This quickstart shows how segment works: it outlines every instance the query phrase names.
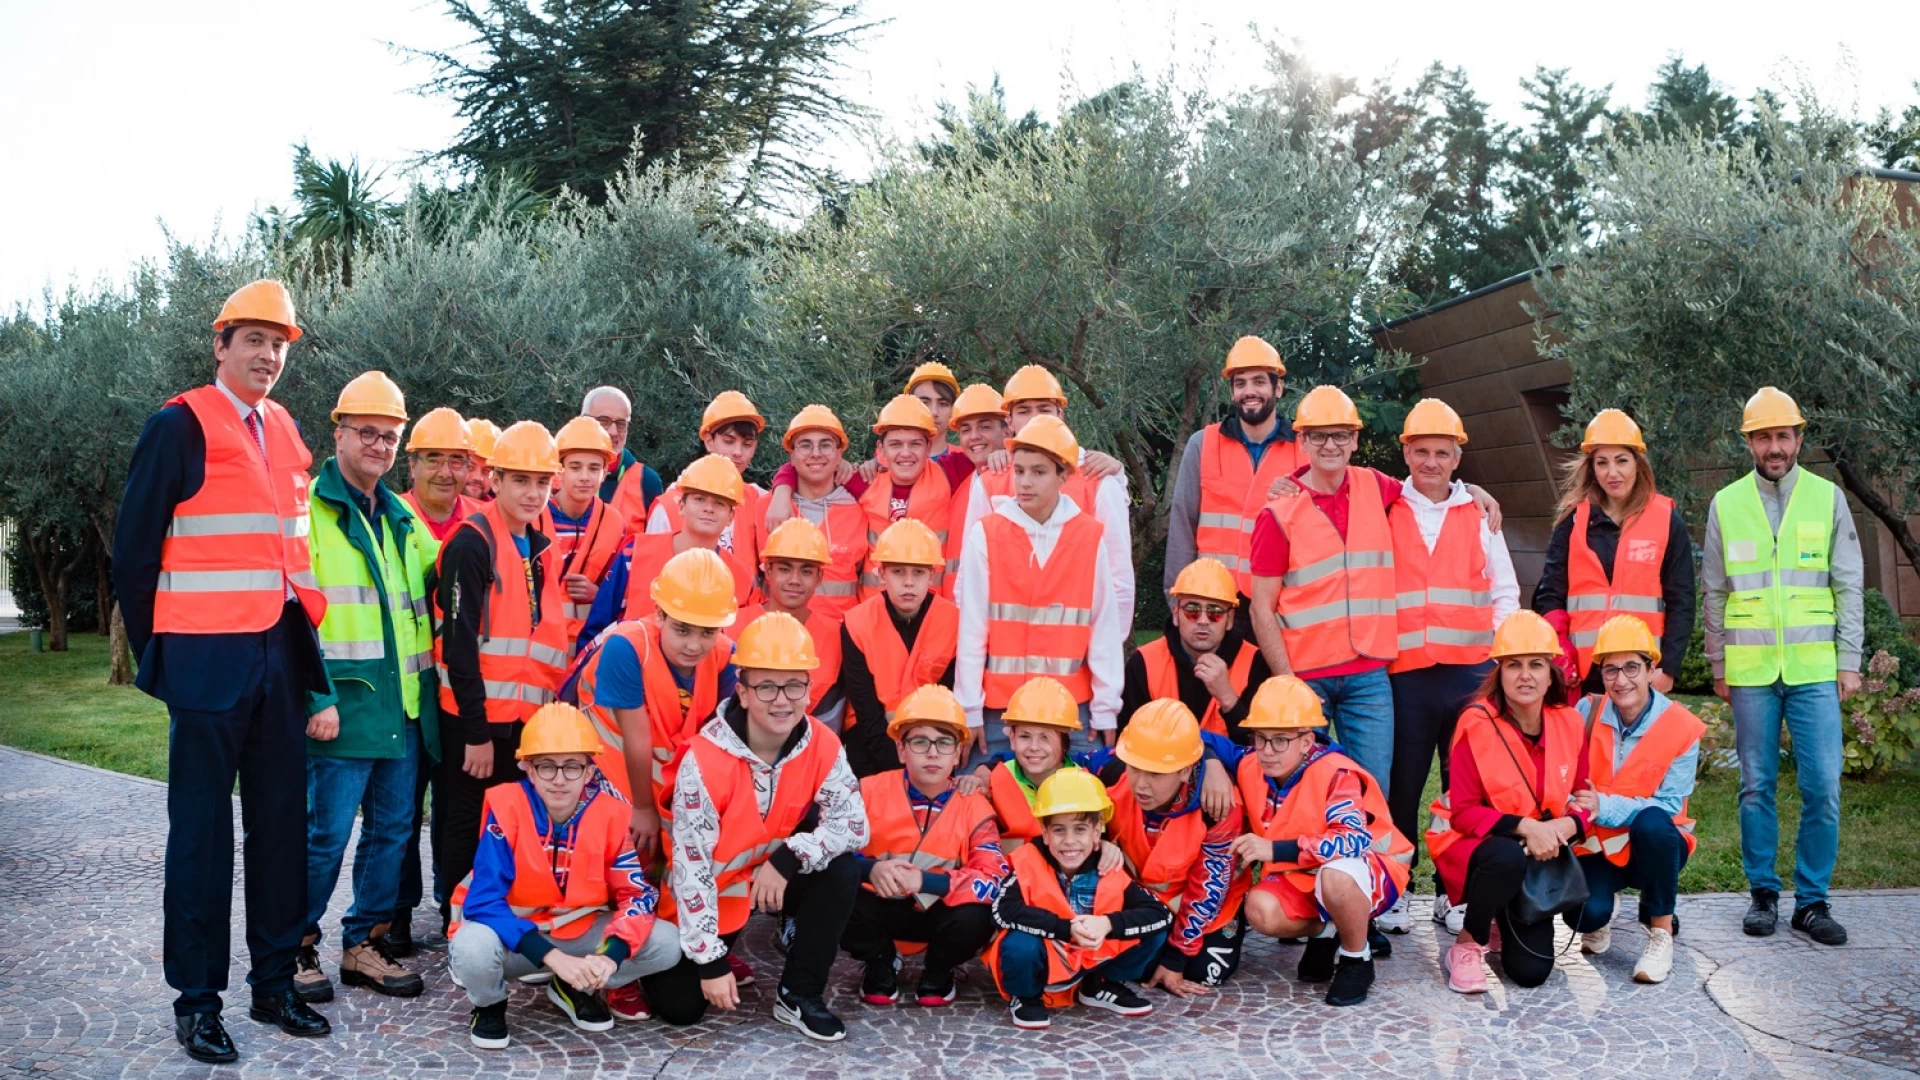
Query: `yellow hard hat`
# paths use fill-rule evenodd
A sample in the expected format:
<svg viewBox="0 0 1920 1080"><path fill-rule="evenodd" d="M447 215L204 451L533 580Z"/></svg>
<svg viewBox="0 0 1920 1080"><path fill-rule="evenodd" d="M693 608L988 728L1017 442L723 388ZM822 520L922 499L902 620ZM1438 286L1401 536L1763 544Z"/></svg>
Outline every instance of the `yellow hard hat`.
<svg viewBox="0 0 1920 1080"><path fill-rule="evenodd" d="M802 623L787 613L770 611L757 618L740 633L732 661L737 669L749 669L789 671L812 671L820 665L811 635Z"/></svg>
<svg viewBox="0 0 1920 1080"><path fill-rule="evenodd" d="M294 305L286 286L277 280L260 279L243 286L228 297L212 326L217 333L236 323L250 321L267 323L280 327L285 333L289 343L297 341L303 333L296 324Z"/></svg>
<svg viewBox="0 0 1920 1080"><path fill-rule="evenodd" d="M1803 427L1806 422L1792 397L1772 386L1764 386L1754 393L1745 404L1740 432L1744 434L1763 429L1779 427Z"/></svg>
<svg viewBox="0 0 1920 1080"><path fill-rule="evenodd" d="M1237 372L1258 370L1271 372L1276 376L1285 376L1286 369L1278 351L1271 344L1256 336L1248 335L1238 339L1230 349L1221 373L1222 377L1230 379Z"/></svg>
<svg viewBox="0 0 1920 1080"><path fill-rule="evenodd" d="M1421 437L1448 437L1463 445L1469 441L1459 414L1447 403L1436 398L1422 398L1410 411L1403 425L1400 441L1404 444Z"/></svg>
<svg viewBox="0 0 1920 1080"><path fill-rule="evenodd" d="M916 398L906 394L894 396L883 408L871 430L877 435L896 428L921 431L931 437L937 434L937 425L930 410Z"/></svg>
<svg viewBox="0 0 1920 1080"><path fill-rule="evenodd" d="M971 738L964 708L951 689L935 684L928 684L916 688L901 699L887 727L887 735L898 741L907 729L917 725L934 724L951 730L964 746Z"/></svg>
<svg viewBox="0 0 1920 1080"><path fill-rule="evenodd" d="M880 534L870 552L870 561L877 565L891 564L924 566L940 569L945 567L946 561L941 544L936 534L925 523L913 518L905 518L891 524Z"/></svg>
<svg viewBox="0 0 1920 1080"><path fill-rule="evenodd" d="M465 421L471 452L483 462L488 461L491 457L501 432L497 425L484 418L476 418Z"/></svg>
<svg viewBox="0 0 1920 1080"><path fill-rule="evenodd" d="M1635 653L1647 655L1651 663L1658 664L1662 656L1658 641L1644 621L1635 615L1621 614L1613 617L1603 624L1597 634L1591 655L1596 662L1602 657L1610 654Z"/></svg>
<svg viewBox="0 0 1920 1080"><path fill-rule="evenodd" d="M1081 730L1082 726L1079 716L1079 705L1065 686L1050 676L1036 676L1014 690L1002 715L1002 722L1054 727L1074 731Z"/></svg>
<svg viewBox="0 0 1920 1080"><path fill-rule="evenodd" d="M473 448L466 423L455 410L447 407L440 407L429 411L410 431L406 448L408 452L431 450L458 452L472 452Z"/></svg>
<svg viewBox="0 0 1920 1080"><path fill-rule="evenodd" d="M729 423L743 421L751 423L757 432L764 429L766 422L752 402L742 393L732 390L726 390L717 395L704 410L699 431L700 438L705 439L716 429Z"/></svg>
<svg viewBox="0 0 1920 1080"><path fill-rule="evenodd" d="M690 463L675 480L682 492L696 490L727 500L736 507L743 503L744 485L739 472L731 460L718 454L708 454Z"/></svg>
<svg viewBox="0 0 1920 1080"><path fill-rule="evenodd" d="M1599 411L1587 425L1580 448L1584 454L1599 446L1608 445L1626 446L1644 453L1646 446L1641 430L1635 421L1624 412L1618 409L1609 408Z"/></svg>
<svg viewBox="0 0 1920 1080"><path fill-rule="evenodd" d="M1345 392L1333 385L1318 385L1307 393L1297 405L1293 423L1294 428L1345 428L1360 430L1363 425L1353 401Z"/></svg>
<svg viewBox="0 0 1920 1080"><path fill-rule="evenodd" d="M1238 603L1237 586L1232 573L1219 561L1210 557L1199 557L1181 570L1169 592L1173 596L1183 596L1214 600L1232 606Z"/></svg>
<svg viewBox="0 0 1920 1080"><path fill-rule="evenodd" d="M1004 404L1010 408L1015 402L1033 400L1050 400L1064 410L1067 406L1067 400L1058 379L1045 368L1038 365L1027 365L1014 372L1005 385L1002 395Z"/></svg>
<svg viewBox="0 0 1920 1080"><path fill-rule="evenodd" d="M792 417L782 438L782 446L791 454L794 441L800 433L809 430L827 431L836 437L843 451L848 447L849 440L841 422L829 407L818 404L808 404Z"/></svg>
<svg viewBox="0 0 1920 1080"><path fill-rule="evenodd" d="M507 471L553 474L559 472L559 461L556 443L547 429L536 421L524 420L513 424L499 434L486 460L491 468Z"/></svg>
<svg viewBox="0 0 1920 1080"><path fill-rule="evenodd" d="M670 558L649 587L649 595L660 612L681 623L697 627L724 628L734 624L738 608L733 574L723 558L710 549L696 547L682 551Z"/></svg>
<svg viewBox="0 0 1920 1080"><path fill-rule="evenodd" d="M330 418L337 424L343 415L381 416L404 421L409 420L402 391L384 372L378 370L365 372L351 380L342 388Z"/></svg>
<svg viewBox="0 0 1920 1080"><path fill-rule="evenodd" d="M984 383L975 383L964 388L956 399L949 419L954 425L964 419L981 416L991 416L1006 417L1006 407L999 392Z"/></svg>
<svg viewBox="0 0 1920 1080"><path fill-rule="evenodd" d="M1243 729L1278 730L1299 730L1325 727L1327 723L1320 699L1311 686L1293 674L1270 677L1257 689L1241 725Z"/></svg>
<svg viewBox="0 0 1920 1080"><path fill-rule="evenodd" d="M1543 616L1529 609L1520 609L1508 615L1496 629L1490 655L1494 659L1518 656L1538 655L1556 657L1563 655L1558 634Z"/></svg>
<svg viewBox="0 0 1920 1080"><path fill-rule="evenodd" d="M610 468L618 458L610 438L598 422L587 416L576 416L563 425L556 436L558 454L563 458L569 453L590 451L600 454Z"/></svg>
<svg viewBox="0 0 1920 1080"><path fill-rule="evenodd" d="M824 565L831 561L830 547L827 536L819 527L803 516L796 515L784 522L769 533L760 553L762 564L778 559L810 562Z"/></svg>
<svg viewBox="0 0 1920 1080"><path fill-rule="evenodd" d="M522 760L541 755L575 753L598 755L606 750L591 720L575 706L562 702L552 702L539 708L524 724L515 758Z"/></svg>
<svg viewBox="0 0 1920 1080"><path fill-rule="evenodd" d="M1127 765L1152 773L1172 773L1196 764L1203 755L1200 725L1189 708L1177 699L1160 698L1150 701L1135 712L1117 741L1114 755Z"/></svg>
<svg viewBox="0 0 1920 1080"><path fill-rule="evenodd" d="M1032 417L1018 432L1005 440L1007 448L1011 450L1024 448L1044 452L1061 462L1069 474L1078 467L1080 448L1072 431L1060 418L1049 415Z"/></svg>
<svg viewBox="0 0 1920 1080"><path fill-rule="evenodd" d="M1032 811L1035 817L1042 820L1055 815L1071 813L1098 813L1103 824L1112 819L1113 805L1104 784L1092 773L1080 768L1058 770L1041 783L1035 795Z"/></svg>
<svg viewBox="0 0 1920 1080"><path fill-rule="evenodd" d="M918 365L908 378L903 392L910 394L914 386L929 380L945 384L956 396L960 391L960 387L955 376L945 364L935 361L927 361Z"/></svg>

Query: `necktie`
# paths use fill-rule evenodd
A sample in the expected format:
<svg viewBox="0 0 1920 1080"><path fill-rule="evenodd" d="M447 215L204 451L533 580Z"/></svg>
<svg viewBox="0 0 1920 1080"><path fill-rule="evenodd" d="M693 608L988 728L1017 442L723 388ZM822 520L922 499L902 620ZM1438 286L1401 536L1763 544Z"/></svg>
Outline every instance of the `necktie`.
<svg viewBox="0 0 1920 1080"><path fill-rule="evenodd" d="M260 425L257 411L249 411L246 416L246 426L260 451L263 462L267 461L267 454Z"/></svg>

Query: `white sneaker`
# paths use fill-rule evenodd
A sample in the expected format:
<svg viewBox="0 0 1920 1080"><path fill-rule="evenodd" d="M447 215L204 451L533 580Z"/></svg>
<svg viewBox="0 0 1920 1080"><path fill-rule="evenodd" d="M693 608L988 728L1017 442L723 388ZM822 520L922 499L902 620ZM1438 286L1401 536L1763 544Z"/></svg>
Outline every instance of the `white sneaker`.
<svg viewBox="0 0 1920 1080"><path fill-rule="evenodd" d="M1602 955L1610 950L1612 933L1610 924L1592 932L1581 934L1581 953L1588 955Z"/></svg>
<svg viewBox="0 0 1920 1080"><path fill-rule="evenodd" d="M1394 934L1405 934L1410 932L1411 922L1407 907L1407 895L1403 892L1388 910L1375 918L1375 926L1383 932Z"/></svg>
<svg viewBox="0 0 1920 1080"><path fill-rule="evenodd" d="M1464 929L1464 921L1467 911L1467 905L1449 905L1444 917L1444 929L1449 934L1457 936Z"/></svg>
<svg viewBox="0 0 1920 1080"><path fill-rule="evenodd" d="M1654 984L1663 982L1669 977L1673 959L1673 939L1670 931L1658 928L1649 928L1646 948L1636 964L1633 977L1636 982Z"/></svg>
<svg viewBox="0 0 1920 1080"><path fill-rule="evenodd" d="M1431 910L1432 921L1438 924L1444 924L1451 906L1447 896L1444 892L1436 892Z"/></svg>

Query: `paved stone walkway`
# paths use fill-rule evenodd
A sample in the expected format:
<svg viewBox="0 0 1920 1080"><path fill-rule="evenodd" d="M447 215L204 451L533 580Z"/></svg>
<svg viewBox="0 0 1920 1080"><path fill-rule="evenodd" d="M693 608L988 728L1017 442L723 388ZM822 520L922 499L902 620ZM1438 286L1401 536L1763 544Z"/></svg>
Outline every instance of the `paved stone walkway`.
<svg viewBox="0 0 1920 1080"><path fill-rule="evenodd" d="M408 1002L344 988L323 1010L335 1027L328 1040L295 1041L245 1019L244 966L235 964L226 1015L242 1055L240 1065L214 1068L187 1060L171 1038L170 992L161 977L161 873L165 834L165 788L159 785L0 747L0 1073L72 1077L346 1076L539 1076L547 1080L601 1075L962 1076L1250 1076L1587 1077L1774 1076L1860 1080L1920 1076L1920 890L1841 896L1836 907L1862 945L1826 950L1788 932L1759 942L1738 932L1743 896L1702 896L1682 900L1683 934L1672 981L1654 988L1630 981L1643 933L1628 920L1617 926L1613 953L1591 961L1569 948L1547 985L1525 992L1505 985L1474 999L1448 993L1439 973L1440 942L1420 900L1416 932L1398 939L1367 1006L1334 1011L1292 979L1296 949L1257 939L1235 983L1210 999L1183 1004L1151 991L1159 1010L1135 1021L1075 1009L1042 1034L1013 1030L979 967L970 964L958 1005L943 1010L866 1008L856 1000L857 968L844 959L836 973L832 1004L849 1020L850 1038L834 1046L813 1045L769 1017L771 976L746 992L742 1012L680 1031L645 1022L595 1037L574 1032L533 989L513 992L513 1047L489 1054L465 1040L465 999L446 977L443 951L424 954L427 994ZM746 953L762 972L778 972L763 920L757 920ZM336 972L337 948L322 952L327 970Z"/></svg>

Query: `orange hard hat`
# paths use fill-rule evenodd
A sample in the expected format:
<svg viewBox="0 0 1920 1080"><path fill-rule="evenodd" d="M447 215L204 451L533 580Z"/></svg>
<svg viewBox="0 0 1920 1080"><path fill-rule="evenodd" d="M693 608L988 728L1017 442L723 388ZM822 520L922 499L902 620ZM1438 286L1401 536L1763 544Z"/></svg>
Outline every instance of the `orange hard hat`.
<svg viewBox="0 0 1920 1080"><path fill-rule="evenodd" d="M757 618L741 632L731 661L737 669L792 671L812 671L819 667L819 661L811 635L800 621L785 612L770 611Z"/></svg>
<svg viewBox="0 0 1920 1080"><path fill-rule="evenodd" d="M1006 417L1006 408L1000 393L987 384L977 383L968 386L960 392L954 404L949 420L955 424L966 418L981 416L991 416Z"/></svg>
<svg viewBox="0 0 1920 1080"><path fill-rule="evenodd" d="M544 426L535 421L523 420L513 424L499 434L487 459L490 468L506 471L553 474L559 472L559 458L556 444L552 436Z"/></svg>
<svg viewBox="0 0 1920 1080"><path fill-rule="evenodd" d="M926 524L914 518L905 518L891 524L879 535L870 552L870 560L875 564L919 565L940 569L945 567L946 561L939 538Z"/></svg>
<svg viewBox="0 0 1920 1080"><path fill-rule="evenodd" d="M1363 426L1355 405L1351 398L1336 386L1322 384L1315 387L1305 395L1297 405L1293 423L1294 428L1347 428L1359 431Z"/></svg>
<svg viewBox="0 0 1920 1080"><path fill-rule="evenodd" d="M1448 437L1463 445L1469 441L1461 419L1455 410L1445 402L1435 398L1422 398L1410 411L1403 425L1400 441L1404 444L1421 437Z"/></svg>
<svg viewBox="0 0 1920 1080"><path fill-rule="evenodd" d="M1543 616L1529 609L1520 609L1508 615L1496 629L1489 658L1498 659L1507 657L1536 655L1554 657L1563 655L1558 634Z"/></svg>
<svg viewBox="0 0 1920 1080"><path fill-rule="evenodd" d="M1241 723L1242 729L1293 730L1325 727L1327 723L1320 699L1311 686L1296 676L1289 674L1267 678L1256 691L1247 715Z"/></svg>
<svg viewBox="0 0 1920 1080"><path fill-rule="evenodd" d="M238 322L262 322L280 327L285 333L289 343L299 340L303 331L296 325L293 301L285 285L274 279L260 279L243 286L228 297L213 325L213 330L217 333Z"/></svg>
<svg viewBox="0 0 1920 1080"><path fill-rule="evenodd" d="M1004 404L1009 407L1017 401L1038 400L1052 401L1064 410L1068 403L1060 383L1054 375L1039 365L1027 365L1014 372L1005 385L1002 395Z"/></svg>
<svg viewBox="0 0 1920 1080"><path fill-rule="evenodd" d="M562 702L551 702L541 707L525 722L515 757L522 760L541 755L576 753L596 756L606 749L591 720L578 707Z"/></svg>
<svg viewBox="0 0 1920 1080"><path fill-rule="evenodd" d="M877 435L896 428L922 431L930 437L937 435L937 424L930 410L916 398L906 394L894 396L881 410L872 430Z"/></svg>
<svg viewBox="0 0 1920 1080"><path fill-rule="evenodd" d="M1003 722L1053 727L1074 731L1082 730L1078 703L1068 689L1057 680L1049 676L1036 676L1014 690L1001 717Z"/></svg>
<svg viewBox="0 0 1920 1080"><path fill-rule="evenodd" d="M960 387L955 376L945 364L935 361L926 361L916 367L907 380L904 391L910 394L914 386L929 380L945 384L956 396L960 391Z"/></svg>
<svg viewBox="0 0 1920 1080"><path fill-rule="evenodd" d="M1060 418L1049 415L1040 415L1032 418L1019 432L1005 440L1008 450L1027 449L1043 452L1061 462L1069 474L1078 467L1080 448L1072 431Z"/></svg>
<svg viewBox="0 0 1920 1080"><path fill-rule="evenodd" d="M1256 336L1240 337L1229 350L1221 376L1230 379L1236 372L1257 370L1271 372L1276 376L1285 376L1286 369L1278 351L1271 344Z"/></svg>
<svg viewBox="0 0 1920 1080"><path fill-rule="evenodd" d="M916 688L900 700L887 727L887 735L898 741L909 728L919 725L932 724L950 730L963 746L971 739L965 710L951 689L935 684L928 684Z"/></svg>
<svg viewBox="0 0 1920 1080"><path fill-rule="evenodd" d="M1598 446L1609 445L1624 446L1643 452L1647 449L1640 427L1622 410L1610 408L1599 411L1587 425L1580 448L1583 453L1590 452Z"/></svg>
<svg viewBox="0 0 1920 1080"><path fill-rule="evenodd" d="M704 410L698 436L704 440L716 429L729 423L743 421L751 423L757 432L764 430L766 422L754 405L744 394L733 390L726 390L717 395Z"/></svg>
<svg viewBox="0 0 1920 1080"><path fill-rule="evenodd" d="M1126 765L1152 773L1172 773L1193 765L1204 756L1200 725L1189 708L1179 700L1162 698L1150 701L1137 710L1119 736L1114 753Z"/></svg>
<svg viewBox="0 0 1920 1080"><path fill-rule="evenodd" d="M786 429L782 439L782 447L791 454L794 442L800 433L809 430L827 431L836 437L843 451L848 447L849 440L841 422L833 411L826 406L818 404L808 404L793 416Z"/></svg>
<svg viewBox="0 0 1920 1080"><path fill-rule="evenodd" d="M570 452L595 452L603 457L610 468L618 458L610 438L598 422L587 416L576 416L563 425L556 436L558 454L563 459Z"/></svg>
<svg viewBox="0 0 1920 1080"><path fill-rule="evenodd" d="M726 500L736 507L742 504L744 493L744 484L737 468L729 458L716 454L708 454L690 463L677 478L676 483L682 491L697 490Z"/></svg>
<svg viewBox="0 0 1920 1080"><path fill-rule="evenodd" d="M484 418L476 418L465 421L471 452L484 463L491 458L498 438L501 432L497 425Z"/></svg>
<svg viewBox="0 0 1920 1080"><path fill-rule="evenodd" d="M1237 585L1232 573L1219 561L1210 557L1198 557L1181 570L1168 594L1174 596L1183 596L1214 600L1232 607L1238 603Z"/></svg>
<svg viewBox="0 0 1920 1080"><path fill-rule="evenodd" d="M351 380L342 388L330 418L337 424L342 416L353 415L379 416L405 421L409 420L402 391L385 373L377 370L365 372Z"/></svg>
<svg viewBox="0 0 1920 1080"><path fill-rule="evenodd" d="M689 548L670 558L649 587L649 595L661 613L684 624L701 627L722 628L732 625L738 611L733 574L723 558L711 549Z"/></svg>
<svg viewBox="0 0 1920 1080"><path fill-rule="evenodd" d="M1621 614L1608 619L1598 630L1591 657L1597 663L1601 657L1612 654L1629 653L1646 654L1652 664L1658 664L1661 658L1659 643L1645 622L1635 615Z"/></svg>
<svg viewBox="0 0 1920 1080"><path fill-rule="evenodd" d="M760 552L760 557L763 564L776 559L795 560L825 565L831 561L830 545L826 534L816 525L805 517L797 515L784 522L769 533Z"/></svg>
<svg viewBox="0 0 1920 1080"><path fill-rule="evenodd" d="M454 452L472 452L473 448L466 423L455 410L447 407L440 407L429 411L410 431L406 448L408 452L431 450Z"/></svg>
<svg viewBox="0 0 1920 1080"><path fill-rule="evenodd" d="M1764 386L1754 393L1745 404L1740 432L1744 434L1775 427L1804 427L1806 422L1793 398L1784 392L1772 386Z"/></svg>

